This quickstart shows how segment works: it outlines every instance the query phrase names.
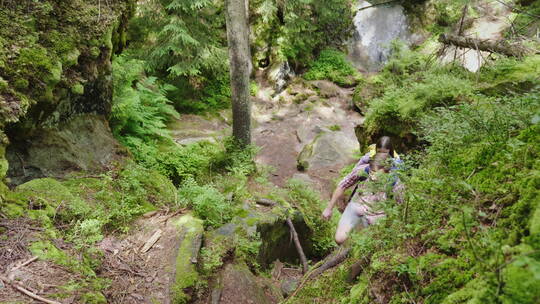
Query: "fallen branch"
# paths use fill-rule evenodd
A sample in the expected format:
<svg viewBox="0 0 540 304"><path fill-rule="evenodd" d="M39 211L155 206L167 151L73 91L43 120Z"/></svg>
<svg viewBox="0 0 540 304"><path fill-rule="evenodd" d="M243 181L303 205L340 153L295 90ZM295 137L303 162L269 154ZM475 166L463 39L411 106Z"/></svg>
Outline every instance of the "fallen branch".
<svg viewBox="0 0 540 304"><path fill-rule="evenodd" d="M348 255L350 248L345 248L341 247L337 250L343 249L339 251L328 259L319 267L312 270L311 272L304 275L304 278L295 291L291 295L288 299L293 298L303 287L307 282L316 277L320 275L325 271L339 264L345 260ZM321 263L319 261L318 265Z"/></svg>
<svg viewBox="0 0 540 304"><path fill-rule="evenodd" d="M36 256L32 257L32 258L17 266L16 266L9 271L12 272L19 269L20 268L21 268L37 260L38 258L39 257Z"/></svg>
<svg viewBox="0 0 540 304"><path fill-rule="evenodd" d="M153 247L154 245L159 239L161 237L162 231L161 229L158 229L145 243L140 252L143 253L145 253Z"/></svg>
<svg viewBox="0 0 540 304"><path fill-rule="evenodd" d="M338 252L318 268L311 273L308 279L309 280L313 279L321 274L325 271L338 265L344 261L347 257L349 253L350 249L350 248L347 247Z"/></svg>
<svg viewBox="0 0 540 304"><path fill-rule="evenodd" d="M523 46L519 44L511 44L505 41L481 40L476 38L466 37L450 34L441 34L439 37L439 42L465 48L475 49L488 52L497 53L512 57L521 57L527 53L527 49Z"/></svg>
<svg viewBox="0 0 540 304"><path fill-rule="evenodd" d="M276 205L278 203L269 199L263 198L261 198L256 200L256 204L272 207Z"/></svg>
<svg viewBox="0 0 540 304"><path fill-rule="evenodd" d="M18 283L11 280L1 275L0 276L0 280L4 281L5 283L10 285L17 290L22 293L34 299L44 303L51 304L62 304L59 302L55 301L44 298L30 291L22 286Z"/></svg>
<svg viewBox="0 0 540 304"><path fill-rule="evenodd" d="M303 274L307 273L308 269L308 265L307 260L302 247L299 241L298 235L295 229L291 219L289 216L286 220L286 221L291 231L292 236L303 267Z"/></svg>
<svg viewBox="0 0 540 304"><path fill-rule="evenodd" d="M394 3L400 1L398 0L390 0L385 2L373 4L372 5L360 8L355 11L355 14L359 12L360 11L371 8L388 4Z"/></svg>

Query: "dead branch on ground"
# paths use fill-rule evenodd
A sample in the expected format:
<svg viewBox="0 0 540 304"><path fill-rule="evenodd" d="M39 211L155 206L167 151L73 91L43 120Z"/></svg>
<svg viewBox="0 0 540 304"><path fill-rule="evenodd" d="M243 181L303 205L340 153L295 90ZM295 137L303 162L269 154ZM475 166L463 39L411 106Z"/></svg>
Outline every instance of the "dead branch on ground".
<svg viewBox="0 0 540 304"><path fill-rule="evenodd" d="M286 220L286 221L291 231L292 236L303 267L303 274L307 273L308 269L308 265L307 260L302 247L299 240L298 235L290 217L289 216Z"/></svg>

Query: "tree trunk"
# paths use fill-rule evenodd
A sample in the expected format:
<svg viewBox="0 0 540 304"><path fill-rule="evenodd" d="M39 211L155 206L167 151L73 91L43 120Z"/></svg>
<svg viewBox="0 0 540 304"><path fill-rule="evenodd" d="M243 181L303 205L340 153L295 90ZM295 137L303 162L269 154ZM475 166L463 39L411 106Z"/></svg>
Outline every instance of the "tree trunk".
<svg viewBox="0 0 540 304"><path fill-rule="evenodd" d="M450 34L441 34L439 37L439 41L445 44L449 44L461 47L502 54L513 57L520 57L526 54L527 50L521 45L517 44L510 44L504 41L482 40L474 38L468 37L459 36Z"/></svg>
<svg viewBox="0 0 540 304"><path fill-rule="evenodd" d="M251 143L251 109L249 87L249 80L251 60L249 45L249 28L247 14L247 0L226 0L226 14L227 36L229 49L230 69L232 96L233 126L233 136L243 145L247 145Z"/></svg>

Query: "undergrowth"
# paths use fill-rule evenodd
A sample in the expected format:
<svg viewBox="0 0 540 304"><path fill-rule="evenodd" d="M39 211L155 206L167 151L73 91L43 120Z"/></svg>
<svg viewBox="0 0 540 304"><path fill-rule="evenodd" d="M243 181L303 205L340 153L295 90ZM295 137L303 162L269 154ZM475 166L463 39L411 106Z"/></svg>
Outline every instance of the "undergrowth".
<svg viewBox="0 0 540 304"><path fill-rule="evenodd" d="M319 55L319 57L309 65L309 70L302 76L307 80L322 80L326 79L343 86L350 86L355 84L360 76L359 74L349 61L347 61L343 53L332 49L328 49L322 51Z"/></svg>
<svg viewBox="0 0 540 304"><path fill-rule="evenodd" d="M338 285L350 291L340 299L341 303L408 303L412 302L457 304L463 303L537 303L540 299L540 246L539 239L540 164L538 160L540 136L540 89L538 85L536 56L520 60L505 59L485 68L476 77L456 67L443 67L430 63L419 54L408 53L388 64L382 74L369 80L377 95L370 102L366 123L370 132L402 135L406 131L416 137L422 148L404 157L408 168L399 175L406 188L406 199L402 205L391 200L383 206L387 215L385 219L351 237L352 261L360 263L363 270L352 287L343 282L343 275L337 271L330 276ZM325 297L314 293L313 282L293 300L303 304L314 297Z"/></svg>

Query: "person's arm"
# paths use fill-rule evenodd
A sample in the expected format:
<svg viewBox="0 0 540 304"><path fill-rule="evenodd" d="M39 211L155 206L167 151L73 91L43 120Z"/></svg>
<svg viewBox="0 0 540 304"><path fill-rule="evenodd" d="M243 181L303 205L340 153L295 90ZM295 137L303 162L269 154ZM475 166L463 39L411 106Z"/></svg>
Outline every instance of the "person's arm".
<svg viewBox="0 0 540 304"><path fill-rule="evenodd" d="M354 185L365 177L361 175L361 171L362 173L368 165L369 161L369 154L367 154L361 158L354 168L338 185L333 193L331 200L328 203L322 214L323 219L327 220L331 217L333 208L338 201L338 200L342 198L345 191L347 189Z"/></svg>
<svg viewBox="0 0 540 304"><path fill-rule="evenodd" d="M328 203L322 214L323 219L327 220L331 217L333 208L339 199L341 199L344 193L345 189L341 188L343 187L338 186L333 193L331 200Z"/></svg>

